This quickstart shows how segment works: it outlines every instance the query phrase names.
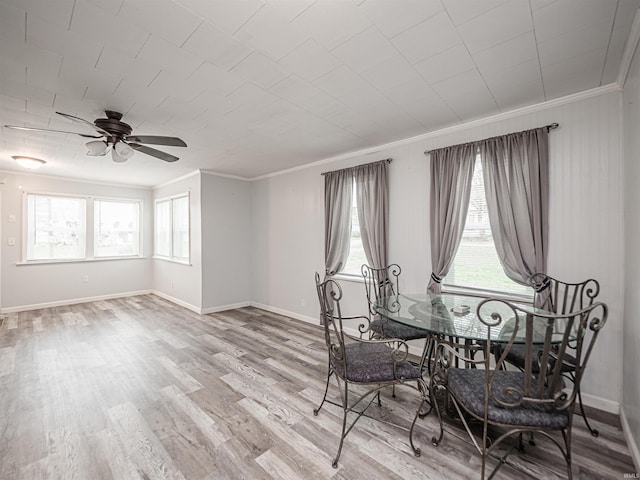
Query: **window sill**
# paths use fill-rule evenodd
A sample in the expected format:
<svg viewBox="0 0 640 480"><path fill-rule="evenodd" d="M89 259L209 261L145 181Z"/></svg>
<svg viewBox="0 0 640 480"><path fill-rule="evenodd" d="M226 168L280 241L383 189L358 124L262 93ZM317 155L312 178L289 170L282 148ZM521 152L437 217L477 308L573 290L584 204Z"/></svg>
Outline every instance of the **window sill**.
<svg viewBox="0 0 640 480"><path fill-rule="evenodd" d="M156 256L151 257L155 260L159 260L171 263L174 263L182 265L190 266L193 264L189 261L185 261L176 259L173 259L168 257Z"/></svg>
<svg viewBox="0 0 640 480"><path fill-rule="evenodd" d="M107 261L130 260L136 260L145 259L148 257L142 256L124 256L122 257L104 257L80 259L58 259L36 260L30 260L17 262L15 266L43 265L50 264L86 263L99 262Z"/></svg>
<svg viewBox="0 0 640 480"><path fill-rule="evenodd" d="M332 277L341 281L353 282L354 283L364 283L364 279L361 275L349 274L341 273L337 273Z"/></svg>
<svg viewBox="0 0 640 480"><path fill-rule="evenodd" d="M514 302L529 304L533 304L533 293L530 295L505 292L501 292L490 290L484 290L466 287L442 284L442 293L447 293L464 295L487 298L494 298Z"/></svg>

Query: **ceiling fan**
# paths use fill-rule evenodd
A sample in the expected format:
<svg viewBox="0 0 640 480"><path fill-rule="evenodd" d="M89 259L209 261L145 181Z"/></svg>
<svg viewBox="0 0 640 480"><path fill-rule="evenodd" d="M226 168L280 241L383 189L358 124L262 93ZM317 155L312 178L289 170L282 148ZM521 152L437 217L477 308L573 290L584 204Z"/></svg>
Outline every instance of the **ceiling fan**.
<svg viewBox="0 0 640 480"><path fill-rule="evenodd" d="M85 143L88 150L87 155L94 156L104 156L111 150L113 162L126 162L136 150L168 162L176 162L179 158L162 151L140 144L147 144L186 147L186 143L178 137L140 135L131 135L133 127L121 121L122 114L111 110L105 110L106 118L98 118L93 123L78 117L60 112L56 113L77 123L88 126L95 130L99 135L92 134L10 125L3 125L6 128L29 131L74 134L87 138L97 139Z"/></svg>

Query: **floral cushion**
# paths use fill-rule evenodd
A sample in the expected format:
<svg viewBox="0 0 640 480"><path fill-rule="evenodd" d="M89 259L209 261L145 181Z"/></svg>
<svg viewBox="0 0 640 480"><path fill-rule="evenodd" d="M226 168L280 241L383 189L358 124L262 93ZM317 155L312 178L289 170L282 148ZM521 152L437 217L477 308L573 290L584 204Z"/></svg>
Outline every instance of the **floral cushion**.
<svg viewBox="0 0 640 480"><path fill-rule="evenodd" d="M568 411L556 411L551 403L544 404L536 403L525 400L519 407L503 407L490 398L488 412L488 419L490 423L494 423L513 426L527 426L537 428L561 429L568 427ZM486 377L486 371L479 369L464 369L452 368L447 371L447 388L457 401L473 414L481 418L484 417L484 408ZM509 397L505 392L506 387L511 387L522 393L524 382L524 372L502 371L496 371L496 375L493 385L493 396L504 402L515 402L515 397ZM535 382L531 389L535 390Z"/></svg>
<svg viewBox="0 0 640 480"><path fill-rule="evenodd" d="M333 368L339 376L352 382L365 383L380 383L389 382L401 379L408 380L414 380L422 377L419 368L407 361L401 361L396 364L395 375L393 365L393 355L394 349L383 343L376 343L357 342L346 345L346 374L344 370L344 363L340 361L333 362Z"/></svg>

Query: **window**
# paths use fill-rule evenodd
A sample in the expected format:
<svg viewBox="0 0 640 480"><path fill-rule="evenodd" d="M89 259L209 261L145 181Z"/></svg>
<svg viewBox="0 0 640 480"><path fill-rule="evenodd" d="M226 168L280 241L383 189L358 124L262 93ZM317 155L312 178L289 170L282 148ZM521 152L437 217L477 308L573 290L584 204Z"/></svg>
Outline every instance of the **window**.
<svg viewBox="0 0 640 480"><path fill-rule="evenodd" d="M445 287L450 286L511 294L531 296L531 288L516 283L506 276L500 262L494 243L488 215L488 210L484 188L484 180L482 170L482 163L478 154L476 159L468 209L463 235L451 269L443 281Z"/></svg>
<svg viewBox="0 0 640 480"><path fill-rule="evenodd" d="M94 200L94 257L103 257L134 256L139 255L140 247L140 202L134 201L104 200Z"/></svg>
<svg viewBox="0 0 640 480"><path fill-rule="evenodd" d="M352 227L349 253L345 267L340 274L361 276L361 266L367 263L366 255L364 249L361 236L356 202L357 196L357 186L354 179L353 191L351 215Z"/></svg>
<svg viewBox="0 0 640 480"><path fill-rule="evenodd" d="M29 193L25 193L25 224L23 257L24 261L63 261L92 260L98 258L125 257L138 257L141 253L141 200L107 199L96 199L86 196L69 196ZM95 228L88 228L92 220Z"/></svg>
<svg viewBox="0 0 640 480"><path fill-rule="evenodd" d="M86 227L86 199L82 198L63 197L27 194L26 221L26 260L33 260L84 259L86 254L86 241L85 237Z"/></svg>
<svg viewBox="0 0 640 480"><path fill-rule="evenodd" d="M170 200L156 201L155 224L155 255L165 257L170 257L171 255L170 241L171 223L170 207L171 205Z"/></svg>
<svg viewBox="0 0 640 480"><path fill-rule="evenodd" d="M155 209L155 256L184 263L190 262L190 228L189 193L175 196L165 199L156 200Z"/></svg>

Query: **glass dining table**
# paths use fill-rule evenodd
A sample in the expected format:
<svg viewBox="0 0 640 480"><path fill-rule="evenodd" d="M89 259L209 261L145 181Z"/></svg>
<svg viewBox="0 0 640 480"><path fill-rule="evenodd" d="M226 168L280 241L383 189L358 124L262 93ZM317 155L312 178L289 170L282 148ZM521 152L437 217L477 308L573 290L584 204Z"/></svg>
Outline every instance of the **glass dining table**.
<svg viewBox="0 0 640 480"><path fill-rule="evenodd" d="M516 316L521 317L529 314L534 318L533 343L543 343L547 324L545 316L553 315L552 312L534 307L530 304L492 298L450 293L439 294L406 294L394 295L382 298L374 306L375 312L387 319L421 329L431 334L449 336L469 340L485 341L490 338L492 342L508 342ZM500 315L501 321L498 328L488 329L486 324L478 317L478 307L482 302L486 302L481 309L481 316L488 322L492 314ZM514 343L525 343L525 329L521 328L516 335ZM556 325L558 332L557 341L561 341L564 330L561 325Z"/></svg>
<svg viewBox="0 0 640 480"><path fill-rule="evenodd" d="M509 343L515 328L516 332L513 344L524 344L527 340L527 331L532 338L532 344L543 344L548 330L552 328L551 343L562 342L566 319L555 317L552 312L533 307L531 304L502 300L494 298L448 293L431 294L401 294L381 298L374 306L375 311L383 318L423 330L429 334L421 362L421 367L428 356L427 348L434 348L432 340L447 337L468 344L474 343ZM497 325L490 329L485 321ZM531 328L525 328L524 324L529 324ZM480 305L480 316L477 314Z"/></svg>

